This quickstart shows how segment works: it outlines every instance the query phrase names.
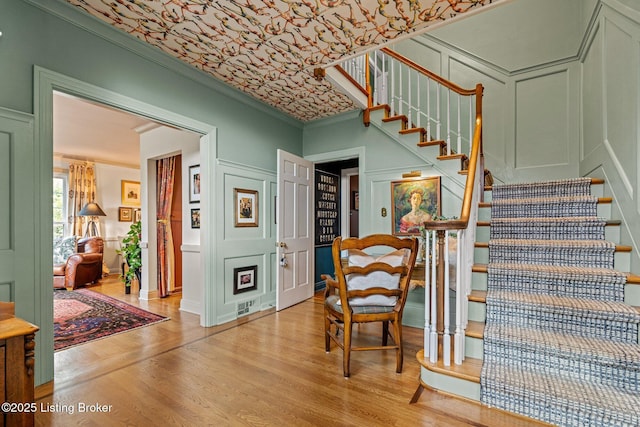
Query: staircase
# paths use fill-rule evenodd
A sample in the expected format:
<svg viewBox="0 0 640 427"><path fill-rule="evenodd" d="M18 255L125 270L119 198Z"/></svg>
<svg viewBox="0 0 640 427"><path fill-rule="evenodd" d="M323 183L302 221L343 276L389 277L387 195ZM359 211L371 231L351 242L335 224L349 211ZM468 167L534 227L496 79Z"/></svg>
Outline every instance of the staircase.
<svg viewBox="0 0 640 427"><path fill-rule="evenodd" d="M483 336L483 365L480 377L482 403L558 425L640 425L640 346L638 342L640 311L624 302L627 274L614 269L615 251L625 252L631 249L606 240L606 229L616 223L597 215L598 198L590 194L591 179L581 179L520 185L507 185L493 188L489 229L485 328Z"/></svg>
<svg viewBox="0 0 640 427"><path fill-rule="evenodd" d="M426 126L420 126L421 111L402 112L403 99L378 105L371 101L380 97L374 94L363 117L366 125L377 120L380 127L399 122L396 140L417 135L417 148L436 146L438 151L425 161L460 159L459 170L450 173L467 176L461 220L428 223L430 234L425 243L434 261L426 270L425 313L425 346L416 357L422 366L419 389L412 401L417 400L423 387L439 390L545 422L565 426L619 425L640 426L640 350L639 339L640 311L640 277L628 273L630 247L618 244L620 222L609 219L611 199L602 197L605 181L587 178L565 181L486 187L482 198L473 188L481 189L484 182L491 183L491 176L483 167L481 145L481 120L477 120L474 142L479 140L479 152L473 152L470 133L465 144L447 131L445 137L430 127L432 122L441 125L442 117L425 116ZM457 230L456 290L451 289L449 244L453 235L450 230ZM445 119L447 128L457 122L457 131L461 130L461 118ZM445 109L448 115L454 107L447 101ZM481 87L476 89L476 99L482 96ZM481 113L481 102L475 105L476 113Z"/></svg>

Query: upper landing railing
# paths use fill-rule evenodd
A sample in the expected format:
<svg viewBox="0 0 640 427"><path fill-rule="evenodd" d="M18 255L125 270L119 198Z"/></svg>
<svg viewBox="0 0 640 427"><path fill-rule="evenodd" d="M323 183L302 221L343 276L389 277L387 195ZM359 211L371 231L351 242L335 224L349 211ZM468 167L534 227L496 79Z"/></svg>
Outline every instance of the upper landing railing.
<svg viewBox="0 0 640 427"><path fill-rule="evenodd" d="M466 182L459 218L454 220L434 220L423 223L428 233L424 243L426 251L425 264L425 325L424 358L435 364L440 358L445 366L450 365L452 354L456 364L461 364L464 358L465 333L468 323L468 297L471 291L471 279L478 208L484 189L484 161L482 145L482 100L483 88L480 83L473 89L464 89L389 49L384 48L375 52L345 61L340 67L368 98L368 107L365 121L367 125L370 110L384 107L390 117L406 118L404 131L411 130L420 133L420 145L441 145L440 159L460 158L468 165ZM455 291L455 326L450 323L452 308L449 301ZM450 277L453 270L456 277ZM454 340L452 352L452 335Z"/></svg>

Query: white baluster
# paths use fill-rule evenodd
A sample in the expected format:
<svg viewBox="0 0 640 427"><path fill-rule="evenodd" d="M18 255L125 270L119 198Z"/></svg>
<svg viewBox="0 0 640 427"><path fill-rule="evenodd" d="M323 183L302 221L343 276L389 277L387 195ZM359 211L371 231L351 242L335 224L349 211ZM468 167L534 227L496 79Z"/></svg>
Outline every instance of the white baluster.
<svg viewBox="0 0 640 427"><path fill-rule="evenodd" d="M440 93L440 86L436 85L437 90L436 91L436 134L437 132L436 138L437 140L441 140L441 114Z"/></svg>
<svg viewBox="0 0 640 427"><path fill-rule="evenodd" d="M470 155L473 143L473 133L474 119L473 108L474 104L475 96L470 96L469 99L469 157L471 156ZM484 191L483 189L479 189L479 191Z"/></svg>
<svg viewBox="0 0 640 427"><path fill-rule="evenodd" d="M431 292L431 314L430 347L430 361L434 364L437 360L438 346L437 323L437 317L436 276L437 250L436 231L432 231L432 242L431 273L431 281L432 285L430 290Z"/></svg>
<svg viewBox="0 0 640 427"><path fill-rule="evenodd" d="M399 76L398 85L398 93L399 91L398 100L399 106L397 115L402 115L403 107L403 94L402 73L402 69L403 69L402 65L399 61L398 64L398 72Z"/></svg>
<svg viewBox="0 0 640 427"><path fill-rule="evenodd" d="M432 131L431 133L431 121L432 123L431 115L430 110L431 112L431 105L430 98L431 100L430 91L430 83L431 79L427 78L427 115L426 120L427 118L427 127L426 131L427 131L426 138L427 142L431 140Z"/></svg>
<svg viewBox="0 0 640 427"><path fill-rule="evenodd" d="M422 116L421 109L421 101L420 84L421 76L419 73L415 73L417 74L417 123L416 125L419 129L421 126L421 114Z"/></svg>
<svg viewBox="0 0 640 427"><path fill-rule="evenodd" d="M407 81L408 95L408 127L412 127L412 112L413 108L412 99L412 88L411 69L407 67L407 77L408 83Z"/></svg>
<svg viewBox="0 0 640 427"><path fill-rule="evenodd" d="M449 332L450 322L450 311L449 294L450 290L449 251L449 232L447 229L444 234L445 241L444 242L444 265L445 269L444 274L444 288L443 292L444 296L444 321L443 344L443 361L445 366L450 366L451 360L451 337Z"/></svg>
<svg viewBox="0 0 640 427"><path fill-rule="evenodd" d="M446 99L447 109L446 113L447 115L447 155L451 155L452 153L451 132L450 109L450 97L451 91L447 89L447 101Z"/></svg>
<svg viewBox="0 0 640 427"><path fill-rule="evenodd" d="M461 122L461 105L460 103L461 99L461 95L458 94L457 97L457 152L459 153L463 153L462 147Z"/></svg>
<svg viewBox="0 0 640 427"><path fill-rule="evenodd" d="M394 65L395 61L391 58L389 58L390 62L391 74L390 78L391 80L391 96L390 101L391 99L390 105L392 113L394 110L395 112L395 105L394 105L396 97L395 94L395 69Z"/></svg>
<svg viewBox="0 0 640 427"><path fill-rule="evenodd" d="M424 305L425 311L424 318L425 316L424 337L424 358L429 357L430 353L429 347L430 339L430 327L429 322L430 306L430 289L431 285L430 276L430 265L429 261L431 253L430 250L430 244L429 233L427 232L424 239L425 251L424 268L425 278L425 301Z"/></svg>
<svg viewBox="0 0 640 427"><path fill-rule="evenodd" d="M465 230L458 230L457 247L456 255L457 259L456 266L456 326L454 342L454 363L460 365L464 359L465 355L465 334L463 325L464 313L466 310L465 304L467 301L466 294L463 290L466 282L468 278L466 274L466 268L463 268L463 262L466 263L463 259L463 250L465 250L465 254L464 258L466 258L466 251L467 243Z"/></svg>

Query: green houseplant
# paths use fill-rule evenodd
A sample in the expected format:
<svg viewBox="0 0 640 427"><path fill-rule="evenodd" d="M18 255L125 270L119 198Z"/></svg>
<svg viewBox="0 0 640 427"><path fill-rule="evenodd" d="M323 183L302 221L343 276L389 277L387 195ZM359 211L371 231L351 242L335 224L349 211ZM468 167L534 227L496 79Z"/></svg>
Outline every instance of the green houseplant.
<svg viewBox="0 0 640 427"><path fill-rule="evenodd" d="M131 283L134 278L138 279L139 284L141 280L141 268L142 266L140 240L141 234L141 222L139 221L133 223L130 227L129 231L123 239L122 244L122 249L117 252L122 255L128 267L127 271L122 275L125 285L126 293L130 293Z"/></svg>

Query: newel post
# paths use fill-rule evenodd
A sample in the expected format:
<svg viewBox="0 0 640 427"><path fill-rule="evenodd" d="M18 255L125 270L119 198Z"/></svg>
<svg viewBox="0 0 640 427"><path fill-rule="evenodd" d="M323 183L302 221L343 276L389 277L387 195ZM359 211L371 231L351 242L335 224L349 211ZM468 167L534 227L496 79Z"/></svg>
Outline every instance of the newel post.
<svg viewBox="0 0 640 427"><path fill-rule="evenodd" d="M437 230L437 275L436 288L437 326L436 328L439 336L443 335L444 331L444 321L445 291L444 293L445 285L445 230Z"/></svg>

